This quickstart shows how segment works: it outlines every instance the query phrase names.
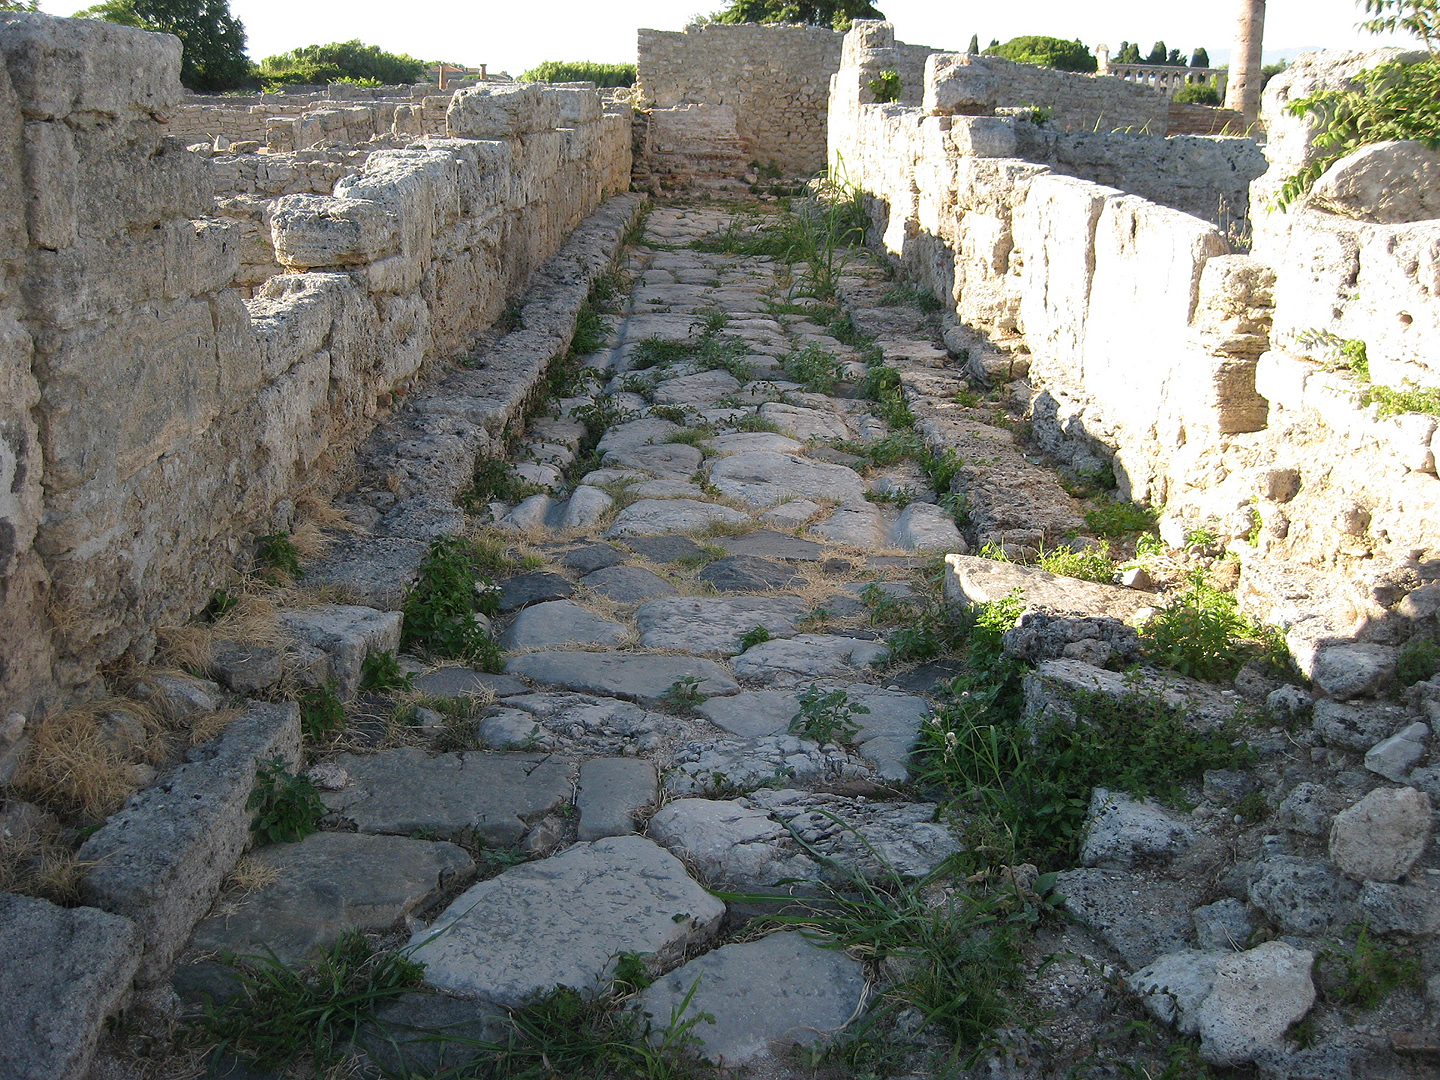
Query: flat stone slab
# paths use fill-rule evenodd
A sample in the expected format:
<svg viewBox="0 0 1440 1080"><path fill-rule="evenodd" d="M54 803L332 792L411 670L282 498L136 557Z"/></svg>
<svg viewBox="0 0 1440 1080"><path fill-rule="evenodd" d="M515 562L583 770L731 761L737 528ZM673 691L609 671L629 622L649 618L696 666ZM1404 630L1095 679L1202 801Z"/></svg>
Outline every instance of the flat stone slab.
<svg viewBox="0 0 1440 1080"><path fill-rule="evenodd" d="M672 770L666 777L666 785L677 794L707 794L715 792L748 791L785 780L797 785L830 783L859 778L873 781L876 771L867 761L833 744L821 748L812 740L786 734L752 739L698 739L678 745L672 754Z"/></svg>
<svg viewBox="0 0 1440 1080"><path fill-rule="evenodd" d="M712 404L720 398L738 391L741 384L732 375L722 370L712 370L662 381L657 384L654 391L655 403L663 405L680 405L698 408Z"/></svg>
<svg viewBox="0 0 1440 1080"><path fill-rule="evenodd" d="M640 836L623 836L576 844L552 857L512 868L465 891L429 928L411 937L411 958L426 965L425 981L448 993L513 1007L562 985L589 997L606 988L621 953L635 953L653 970L661 970L683 957L687 949L714 936L726 907L689 877L680 861L652 841Z"/></svg>
<svg viewBox="0 0 1440 1080"><path fill-rule="evenodd" d="M808 605L797 597L740 596L732 598L676 597L653 600L642 605L635 613L641 645L646 647L676 649L695 654L735 655L743 650L742 637L757 626L763 627L775 638L796 633L794 620L807 613Z"/></svg>
<svg viewBox="0 0 1440 1080"><path fill-rule="evenodd" d="M250 955L267 948L286 963L298 962L314 950L328 948L347 930L387 931L414 909L421 908L445 890L473 878L476 866L468 854L458 845L399 836L320 831L296 843L273 844L255 849L250 858L279 875L275 882L249 893L235 903L226 902L197 926L190 947L205 952L223 950Z"/></svg>
<svg viewBox="0 0 1440 1080"><path fill-rule="evenodd" d="M641 996L639 1006L661 1032L668 1030L673 1016L679 1024L701 1012L714 1017L714 1024L698 1023L689 1032L702 1042L701 1055L716 1065L734 1067L767 1057L785 1060L793 1044L808 1045L834 1037L855 1017L864 1000L867 986L862 963L849 958L843 950L822 948L807 941L800 931L783 931L752 942L730 944L696 958L652 984ZM693 987L695 992L683 1014L676 1015Z"/></svg>
<svg viewBox="0 0 1440 1080"><path fill-rule="evenodd" d="M774 402L768 402L760 406L759 414L762 418L776 424L782 431L798 439L823 438L849 439L853 432L845 419L833 412Z"/></svg>
<svg viewBox="0 0 1440 1080"><path fill-rule="evenodd" d="M865 484L858 474L846 467L813 460L796 455L765 451L752 451L722 458L711 467L710 482L725 495L756 508L766 508L799 496L839 502L864 499Z"/></svg>
<svg viewBox="0 0 1440 1080"><path fill-rule="evenodd" d="M732 668L739 679L779 686L793 686L803 681L848 675L864 670L887 654L888 648L884 643L834 635L801 634L792 638L773 640L754 646L734 659Z"/></svg>
<svg viewBox="0 0 1440 1080"><path fill-rule="evenodd" d="M1128 621L1142 609L1155 606L1157 598L1151 594L1052 574L1038 568L951 553L945 560L944 592L948 602L965 607L1002 600L1018 589L1027 608L1039 608L1088 616L1108 616Z"/></svg>
<svg viewBox="0 0 1440 1080"><path fill-rule="evenodd" d="M586 575L623 563L626 557L625 553L612 545L601 543L591 543L561 551L556 557L556 562L567 569Z"/></svg>
<svg viewBox="0 0 1440 1080"><path fill-rule="evenodd" d="M641 471L657 478L666 479L689 480L699 468L703 460L703 452L697 448L683 443L671 443L652 446L644 446L609 452L603 460L603 465Z"/></svg>
<svg viewBox="0 0 1440 1080"><path fill-rule="evenodd" d="M529 679L537 683L580 692L621 698L652 705L663 704L664 695L676 682L691 677L698 679L698 692L707 696L722 695L737 692L740 684L714 661L696 657L617 653L557 651L517 656L506 663L506 673Z"/></svg>
<svg viewBox="0 0 1440 1080"><path fill-rule="evenodd" d="M670 563L705 557L705 549L689 537L681 536L660 535L649 537L628 537L624 543L634 552L653 561Z"/></svg>
<svg viewBox="0 0 1440 1080"><path fill-rule="evenodd" d="M655 767L651 762L635 758L596 758L582 763L576 798L580 819L577 834L579 841L591 841L610 836L628 835L636 832L634 816L640 809L655 802L658 796L658 779Z"/></svg>
<svg viewBox="0 0 1440 1080"><path fill-rule="evenodd" d="M913 502L902 511L892 530L892 546L907 550L928 553L965 553L969 550L950 513L933 503Z"/></svg>
<svg viewBox="0 0 1440 1080"><path fill-rule="evenodd" d="M534 754L465 752L432 756L415 747L404 747L371 755L340 754L334 761L349 773L351 784L340 792L326 792L321 797L331 811L354 824L359 832L408 836L419 832L451 841L469 832L489 845L510 846L519 843L533 822L570 804L574 772L572 763Z"/></svg>
<svg viewBox="0 0 1440 1080"><path fill-rule="evenodd" d="M675 532L698 531L713 525L738 526L748 524L751 520L745 513L724 505L689 499L641 499L622 510L604 535L613 538L657 536Z"/></svg>
<svg viewBox="0 0 1440 1080"><path fill-rule="evenodd" d="M603 568L587 575L580 580L580 584L598 595L620 603L636 603L652 599L678 595L678 589L664 578L644 568L626 565L618 565Z"/></svg>
<svg viewBox="0 0 1440 1080"><path fill-rule="evenodd" d="M412 686L424 695L439 698L449 698L475 696L493 693L495 697L503 697L526 692L527 688L521 681L509 676L477 671L464 667L444 667L412 677Z"/></svg>
<svg viewBox="0 0 1440 1080"><path fill-rule="evenodd" d="M808 562L819 561L830 553L824 544L768 529L764 529L740 536L716 538L715 544L733 555L745 555L773 559Z"/></svg>
<svg viewBox="0 0 1440 1080"><path fill-rule="evenodd" d="M829 517L809 528L809 532L833 543L845 545L863 551L875 551L885 548L890 542L888 528L878 506L862 501L852 501L839 506Z"/></svg>
<svg viewBox="0 0 1440 1080"><path fill-rule="evenodd" d="M400 995L376 1008L374 1020L358 1030L355 1043L389 1076L431 1077L457 1074L480 1054L475 1043L501 1043L511 1028L506 1010L489 1003L457 999L441 994L413 992Z"/></svg>
<svg viewBox="0 0 1440 1080"><path fill-rule="evenodd" d="M731 733L747 738L787 734L790 722L799 712L799 693L779 690L761 690L757 691L744 691L733 695L708 699L697 708L697 712Z"/></svg>
<svg viewBox="0 0 1440 1080"><path fill-rule="evenodd" d="M817 880L820 869L802 850L789 831L765 810L745 805L741 801L700 798L681 798L666 803L652 818L647 829L650 837L684 860L708 883L744 889L769 888L788 878Z"/></svg>
<svg viewBox="0 0 1440 1080"><path fill-rule="evenodd" d="M331 604L282 610L279 615L280 624L302 642L325 653L328 659L328 677L334 680L342 698L349 699L359 690L365 656L370 652L398 652L401 638L402 617L399 611L381 611L371 607Z"/></svg>
<svg viewBox="0 0 1440 1080"><path fill-rule="evenodd" d="M1117 951L1132 971L1144 967L1162 955L1188 947L1191 925L1190 913L1196 905L1197 895L1179 883L1124 871L1086 868L1065 871L1057 876L1056 890L1065 897L1066 911Z"/></svg>
<svg viewBox="0 0 1440 1080"><path fill-rule="evenodd" d="M573 593L574 587L570 581L561 575L546 571L541 571L512 577L499 582L499 609L501 613L510 613L532 604L566 599Z"/></svg>
<svg viewBox="0 0 1440 1080"><path fill-rule="evenodd" d="M568 644L588 644L617 645L629 636L630 631L623 625L603 618L583 607L568 600L557 600L532 605L523 609L498 640L504 649L544 648Z"/></svg>
<svg viewBox="0 0 1440 1080"><path fill-rule="evenodd" d="M717 456L723 456L756 451L767 451L785 453L798 453L804 449L804 443L796 439L773 432L756 432L752 433L735 433L716 436L710 440Z"/></svg>
<svg viewBox="0 0 1440 1080"><path fill-rule="evenodd" d="M666 439L682 430L680 426L670 421L657 418L646 418L619 425L611 429L600 439L596 449L602 457L613 452L617 453L647 445L664 443Z"/></svg>
<svg viewBox="0 0 1440 1080"><path fill-rule="evenodd" d="M324 555L305 564L305 584L340 587L357 602L384 611L399 611L404 605L405 599L429 550L428 541L392 536L345 536L333 542Z"/></svg>
<svg viewBox="0 0 1440 1080"><path fill-rule="evenodd" d="M790 566L753 555L730 555L709 564L700 573L699 578L721 592L761 592L804 582Z"/></svg>
<svg viewBox="0 0 1440 1080"><path fill-rule="evenodd" d="M84 906L67 910L42 899L0 893L0 1033L0 1076L12 1080L80 1080L87 1075L92 1057L108 1016L124 1001L141 960L143 944L140 929L129 919Z"/></svg>
<svg viewBox="0 0 1440 1080"><path fill-rule="evenodd" d="M278 757L293 765L300 760L301 743L298 705L293 704L252 704L245 714L230 723L218 737L189 751L189 760L168 774L166 779L133 797L80 847L80 860L95 864L81 882L81 898L87 904L135 921L143 938L144 956L137 977L146 983L162 977L185 944L195 923L208 911L220 891L222 882L251 840L253 813L247 805L255 783L257 762Z"/></svg>

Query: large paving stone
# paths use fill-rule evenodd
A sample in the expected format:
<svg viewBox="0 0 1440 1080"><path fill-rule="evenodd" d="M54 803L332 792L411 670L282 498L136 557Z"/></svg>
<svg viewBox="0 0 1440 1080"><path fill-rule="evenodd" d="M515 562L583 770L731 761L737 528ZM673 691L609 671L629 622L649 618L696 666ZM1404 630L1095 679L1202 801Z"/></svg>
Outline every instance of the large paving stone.
<svg viewBox="0 0 1440 1080"><path fill-rule="evenodd" d="M703 452L683 442L651 446L644 446L612 452L606 455L603 465L637 470L662 479L690 480L703 461Z"/></svg>
<svg viewBox="0 0 1440 1080"><path fill-rule="evenodd" d="M952 517L947 511L932 503L913 502L902 511L892 530L893 545L901 549L929 553L965 553L969 550Z"/></svg>
<svg viewBox="0 0 1440 1080"><path fill-rule="evenodd" d="M349 773L351 783L346 789L321 795L328 808L362 832L407 836L418 833L443 839L453 839L469 834L491 845L508 846L518 843L536 820L569 804L573 788L573 765L544 755L512 753L451 753L432 756L412 746L369 755L342 754L334 760Z"/></svg>
<svg viewBox="0 0 1440 1080"><path fill-rule="evenodd" d="M807 613L808 605L798 598L782 596L741 596L732 598L676 597L653 600L638 608L635 615L640 634L640 644L645 647L677 649L696 654L733 655L742 651L742 637L757 626L763 626L774 638L795 634L794 620Z"/></svg>
<svg viewBox="0 0 1440 1080"><path fill-rule="evenodd" d="M717 436L710 440L712 446L718 456L729 456L734 454L758 451L767 451L785 453L797 453L804 450L804 442L774 432L756 432L754 433L736 433Z"/></svg>
<svg viewBox="0 0 1440 1080"><path fill-rule="evenodd" d="M655 767L651 762L635 758L595 758L582 763L576 798L580 819L577 834L580 841L590 841L609 836L626 835L636 832L634 816L640 809L655 802L658 796L658 779Z"/></svg>
<svg viewBox="0 0 1440 1080"><path fill-rule="evenodd" d="M145 955L136 977L144 985L160 978L183 947L192 929L218 896L223 880L250 842L252 815L248 802L255 783L257 761L279 758L293 764L300 760L299 710L295 704L254 704L213 740L191 750L188 761L171 772L164 780L133 797L80 847L79 859L94 864L81 882L81 897L87 904L130 919L140 928Z"/></svg>
<svg viewBox="0 0 1440 1080"><path fill-rule="evenodd" d="M474 862L463 849L451 843L420 840L401 836L321 831L295 843L274 844L259 848L250 857L279 876L276 881L244 896L238 903L227 903L197 926L190 946L205 952L224 950L250 955L266 948L288 964L299 961L315 950L327 948L348 930L387 931L407 914L424 906L448 888L464 883L475 875Z"/></svg>
<svg viewBox="0 0 1440 1080"><path fill-rule="evenodd" d="M412 680L413 687L424 695L439 698L450 698L472 696L493 693L497 698L526 692L527 687L519 680L509 676L477 671L464 667L444 667L415 676Z"/></svg>
<svg viewBox="0 0 1440 1080"><path fill-rule="evenodd" d="M618 603L637 603L647 600L678 595L678 589L663 577L641 567L619 565L602 568L586 575L579 583L597 594Z"/></svg>
<svg viewBox="0 0 1440 1080"><path fill-rule="evenodd" d="M730 555L709 564L700 572L699 578L721 592L760 592L789 586L803 581L790 566L753 555Z"/></svg>
<svg viewBox="0 0 1440 1080"><path fill-rule="evenodd" d="M824 439L850 439L853 431L843 417L831 411L808 408L776 402L767 402L760 407L759 414L762 418L776 424L782 432L802 440L813 438Z"/></svg>
<svg viewBox="0 0 1440 1080"><path fill-rule="evenodd" d="M775 690L745 691L730 696L710 698L697 708L697 712L731 733L748 738L757 738L788 733L790 721L799 713L799 693Z"/></svg>
<svg viewBox="0 0 1440 1080"><path fill-rule="evenodd" d="M724 669L711 660L694 657L617 653L558 651L529 654L512 658L506 665L506 672L544 685L626 699L653 705L664 704L664 694L678 681L691 677L698 679L698 691L705 696L721 695L736 692L740 686Z"/></svg>
<svg viewBox="0 0 1440 1080"><path fill-rule="evenodd" d="M702 530L712 525L737 526L748 524L750 519L745 513L720 504L688 499L641 499L622 510L605 534L609 538L656 536L670 533Z"/></svg>
<svg viewBox="0 0 1440 1080"><path fill-rule="evenodd" d="M1311 936L1322 934L1337 926L1343 926L1355 917L1358 888L1323 860L1287 855L1271 855L1257 862L1251 870L1248 886L1248 899L1274 923L1286 932Z"/></svg>
<svg viewBox="0 0 1440 1080"><path fill-rule="evenodd" d="M712 370L662 381L655 386L654 397L656 404L686 406L697 408L712 404L720 398L739 390L741 383L726 371Z"/></svg>
<svg viewBox="0 0 1440 1080"><path fill-rule="evenodd" d="M574 586L567 578L551 572L541 571L516 576L500 581L499 608L500 613L510 613L532 604L567 599L573 592Z"/></svg>
<svg viewBox="0 0 1440 1080"><path fill-rule="evenodd" d="M1316 955L1280 941L1269 941L1245 952L1224 957L1216 967L1212 989L1198 1009L1200 1055L1208 1063L1221 1066L1235 1066L1251 1062L1263 1051L1282 1049L1286 1031L1309 1011L1317 996L1311 974Z"/></svg>
<svg viewBox="0 0 1440 1080"><path fill-rule="evenodd" d="M1085 615L1110 616L1124 621L1133 618L1140 609L1155 606L1156 596L1139 591L1054 575L1038 568L957 554L946 555L944 586L946 601L964 607L1002 600L1018 589L1027 607L1043 607L1054 611Z"/></svg>
<svg viewBox="0 0 1440 1080"><path fill-rule="evenodd" d="M585 575L623 563L626 557L625 553L612 545L601 543L588 543L580 546L563 550L556 555L556 561L563 567Z"/></svg>
<svg viewBox="0 0 1440 1080"><path fill-rule="evenodd" d="M1189 889L1177 883L1123 871L1085 868L1062 872L1056 879L1056 889L1064 898L1067 911L1118 952L1128 966L1138 970L1162 955L1188 947L1190 931L1190 914L1197 898Z"/></svg>
<svg viewBox="0 0 1440 1080"><path fill-rule="evenodd" d="M320 649L328 657L329 677L334 680L342 697L348 699L358 691L361 680L364 660L369 652L396 652L399 648L403 618L399 611L381 611L370 607L346 605L319 605L311 607L282 610L279 617L282 626L306 645Z"/></svg>
<svg viewBox="0 0 1440 1080"><path fill-rule="evenodd" d="M65 909L40 899L0 893L0 1055L0 1075L9 1080L80 1080L85 1076L108 1015L123 1003L140 962L143 945L140 929L129 919L87 907Z"/></svg>
<svg viewBox="0 0 1440 1080"><path fill-rule="evenodd" d="M863 551L876 551L889 546L889 531L883 516L877 506L864 501L852 500L836 508L830 516L810 528L809 532L836 544L841 544Z"/></svg>
<svg viewBox="0 0 1440 1080"><path fill-rule="evenodd" d="M641 995L639 1006L661 1032L700 1013L714 1017L714 1024L699 1023L691 1031L702 1043L701 1053L709 1062L729 1068L769 1057L785 1060L792 1044L808 1045L832 1039L855 1017L865 998L867 986L862 964L838 949L827 949L811 943L799 931L783 931L752 942L730 944L696 958L656 982ZM680 1011L693 987L695 991L684 1013Z"/></svg>
<svg viewBox="0 0 1440 1080"><path fill-rule="evenodd" d="M686 536L670 535L658 535L647 537L628 537L625 542L628 547L637 554L657 562L671 563L706 557L705 549L695 541Z"/></svg>
<svg viewBox="0 0 1440 1080"><path fill-rule="evenodd" d="M603 618L583 607L568 600L558 600L532 605L523 609L499 639L499 643L504 649L543 648L568 644L588 644L617 645L630 634L625 626Z"/></svg>
<svg viewBox="0 0 1440 1080"><path fill-rule="evenodd" d="M817 879L818 867L802 851L787 829L765 810L746 806L734 800L686 798L669 802L652 817L647 830L650 837L687 862L705 880L713 885L726 884L740 889L767 888L789 878Z"/></svg>
<svg viewBox="0 0 1440 1080"><path fill-rule="evenodd" d="M711 467L710 482L723 494L757 508L769 507L799 496L841 502L864 499L865 486L858 474L851 469L790 454L767 451L753 451L722 458Z"/></svg>
<svg viewBox="0 0 1440 1080"><path fill-rule="evenodd" d="M601 455L633 449L641 446L664 443L666 439L682 430L680 426L669 421L656 418L646 418L619 425L606 432L597 445L597 451Z"/></svg>
<svg viewBox="0 0 1440 1080"><path fill-rule="evenodd" d="M864 670L884 656L888 650L884 643L834 635L801 634L792 638L771 640L754 646L734 659L731 665L737 677L749 681L784 687L815 679L850 675Z"/></svg>
<svg viewBox="0 0 1440 1080"><path fill-rule="evenodd" d="M449 993L513 1007L562 985L589 996L605 989L620 955L635 952L655 972L682 958L687 949L714 936L726 907L690 878L679 860L645 837L623 836L577 844L550 858L512 868L467 890L427 929L411 937L411 958L426 965L425 981Z"/></svg>
<svg viewBox="0 0 1440 1080"><path fill-rule="evenodd" d="M1431 829L1431 801L1428 794L1409 787L1376 789L1334 818L1329 841L1330 857L1341 871L1353 878L1393 882L1405 874L1427 846Z"/></svg>
<svg viewBox="0 0 1440 1080"><path fill-rule="evenodd" d="M744 555L801 562L814 562L825 558L832 553L825 545L771 529L762 529L745 535L716 538L715 544L733 555Z"/></svg>

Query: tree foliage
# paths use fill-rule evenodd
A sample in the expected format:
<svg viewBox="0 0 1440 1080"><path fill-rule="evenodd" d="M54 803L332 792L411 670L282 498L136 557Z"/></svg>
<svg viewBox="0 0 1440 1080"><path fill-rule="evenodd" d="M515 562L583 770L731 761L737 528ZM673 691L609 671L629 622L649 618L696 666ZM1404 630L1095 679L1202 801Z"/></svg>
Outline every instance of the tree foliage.
<svg viewBox="0 0 1440 1080"><path fill-rule="evenodd" d="M308 85L350 80L386 85L415 83L421 79L426 67L425 62L406 55L389 53L373 45L364 45L358 39L345 42L302 46L285 53L265 58L260 65L261 77L268 81Z"/></svg>
<svg viewBox="0 0 1440 1080"><path fill-rule="evenodd" d="M884 14L866 0L731 0L730 6L711 16L713 22L730 24L749 23L794 23L829 27L841 31L848 30L853 19L884 19Z"/></svg>
<svg viewBox="0 0 1440 1080"><path fill-rule="evenodd" d="M572 62L546 61L520 75L520 82L545 82L549 83L587 81L594 82L598 88L633 86L637 76L636 65L624 63Z"/></svg>
<svg viewBox="0 0 1440 1080"><path fill-rule="evenodd" d="M38 0L28 0L28 2L21 2L21 0L0 0L0 12L39 12Z"/></svg>
<svg viewBox="0 0 1440 1080"><path fill-rule="evenodd" d="M1372 18L1362 21L1360 27L1372 33L1390 33L1401 31L1409 33L1419 38L1434 58L1440 48L1440 0L1363 0L1363 8Z"/></svg>
<svg viewBox="0 0 1440 1080"><path fill-rule="evenodd" d="M1074 72L1096 72L1098 65L1097 60L1079 39L1071 41L1045 36L1021 36L986 50L986 55L993 55L1017 62L1033 64Z"/></svg>
<svg viewBox="0 0 1440 1080"><path fill-rule="evenodd" d="M97 19L174 35L180 39L183 47L180 80L188 89L203 92L221 91L254 84L253 68L245 53L245 33L242 23L231 14L227 0L108 0L101 4L76 12L75 17Z"/></svg>
<svg viewBox="0 0 1440 1080"><path fill-rule="evenodd" d="M1206 68L1210 67L1210 61L1207 50L1203 47L1198 47L1193 51L1190 61L1189 66L1193 68Z"/></svg>

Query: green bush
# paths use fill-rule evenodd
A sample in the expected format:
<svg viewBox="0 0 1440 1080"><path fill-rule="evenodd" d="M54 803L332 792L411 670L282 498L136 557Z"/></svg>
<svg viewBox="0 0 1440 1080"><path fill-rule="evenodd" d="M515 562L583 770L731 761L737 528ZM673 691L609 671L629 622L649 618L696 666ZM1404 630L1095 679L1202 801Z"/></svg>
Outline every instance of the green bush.
<svg viewBox="0 0 1440 1080"><path fill-rule="evenodd" d="M860 725L854 721L854 716L869 714L869 708L851 701L846 690L840 689L825 694L813 682L799 701L799 710L789 722L789 733L811 739L822 745L832 742L844 745L850 745L860 730Z"/></svg>
<svg viewBox="0 0 1440 1080"><path fill-rule="evenodd" d="M902 86L898 72L891 70L883 70L878 78L869 80L868 87L876 102L881 103L894 103L900 101Z"/></svg>
<svg viewBox="0 0 1440 1080"><path fill-rule="evenodd" d="M525 72L519 78L519 82L539 82L554 83L591 81L599 88L628 87L634 85L637 75L636 65L627 63L603 63L584 61L570 62L546 61Z"/></svg>
<svg viewBox="0 0 1440 1080"><path fill-rule="evenodd" d="M498 612L498 595L493 582L482 576L488 560L487 554L471 541L457 537L441 537L433 541L426 559L420 568L417 582L407 597L403 615L402 644L443 656L475 663L487 670L499 670L502 654L485 629L475 618L477 613L493 618Z"/></svg>
<svg viewBox="0 0 1440 1080"><path fill-rule="evenodd" d="M1177 104L1197 104L1209 106L1220 106L1222 102L1221 96L1216 88L1212 85L1200 83L1188 83L1176 91L1172 99Z"/></svg>
<svg viewBox="0 0 1440 1080"><path fill-rule="evenodd" d="M1428 638L1416 637L1409 641L1401 650L1397 658L1396 671L1396 680L1399 686L1406 687L1425 680L1440 671L1440 645Z"/></svg>
<svg viewBox="0 0 1440 1080"><path fill-rule="evenodd" d="M1233 678L1247 660L1260 655L1282 670L1288 655L1274 630L1260 625L1242 612L1233 594L1223 592L1206 583L1200 570L1191 574L1189 587L1148 620L1142 628L1142 643L1151 662L1184 675L1208 681L1227 681Z"/></svg>
<svg viewBox="0 0 1440 1080"><path fill-rule="evenodd" d="M985 49L985 55L993 55L1016 62L1045 66L1061 70L1079 72L1095 72L1099 66L1097 60L1079 39L1072 41L1040 35L1019 36L1003 44Z"/></svg>
<svg viewBox="0 0 1440 1080"><path fill-rule="evenodd" d="M827 27L843 32L848 31L853 19L884 19L883 13L865 0L731 0L728 7L711 15L711 21L718 23L795 23Z"/></svg>
<svg viewBox="0 0 1440 1080"><path fill-rule="evenodd" d="M258 763L255 783L247 807L256 813L251 828L260 843L295 842L317 831L318 821L326 811L317 791L306 775L290 773L283 759L276 757Z"/></svg>
<svg viewBox="0 0 1440 1080"><path fill-rule="evenodd" d="M425 62L406 55L389 53L373 45L364 45L357 39L352 41L302 46L285 53L264 58L258 67L263 81L309 85L338 81L370 82L374 85L412 84L421 80L427 66Z"/></svg>
<svg viewBox="0 0 1440 1080"><path fill-rule="evenodd" d="M75 17L98 19L155 32L173 34L180 39L182 46L180 81L186 88L198 92L215 92L255 86L255 69L245 53L245 33L243 24L231 14L227 0L106 0L102 3L75 13Z"/></svg>

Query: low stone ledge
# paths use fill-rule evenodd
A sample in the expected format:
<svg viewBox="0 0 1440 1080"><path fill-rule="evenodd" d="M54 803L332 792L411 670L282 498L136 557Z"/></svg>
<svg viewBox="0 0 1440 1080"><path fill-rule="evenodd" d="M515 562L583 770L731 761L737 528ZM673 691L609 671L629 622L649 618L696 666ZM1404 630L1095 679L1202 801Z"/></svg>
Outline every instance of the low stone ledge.
<svg viewBox="0 0 1440 1080"><path fill-rule="evenodd" d="M129 919L85 907L65 910L45 900L0 893L0 989L0 1075L9 1080L79 1080L86 1075L106 1018L123 1002L141 958L142 946L140 930Z"/></svg>
<svg viewBox="0 0 1440 1080"><path fill-rule="evenodd" d="M155 785L135 796L80 848L79 859L97 864L80 883L84 902L135 922L143 949L135 980L144 986L162 977L220 891L221 884L249 842L251 818L248 803L259 760L280 757L293 764L300 756L299 710L297 704L254 704L216 739L191 751L190 760Z"/></svg>

